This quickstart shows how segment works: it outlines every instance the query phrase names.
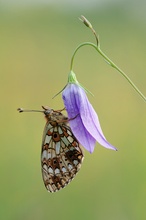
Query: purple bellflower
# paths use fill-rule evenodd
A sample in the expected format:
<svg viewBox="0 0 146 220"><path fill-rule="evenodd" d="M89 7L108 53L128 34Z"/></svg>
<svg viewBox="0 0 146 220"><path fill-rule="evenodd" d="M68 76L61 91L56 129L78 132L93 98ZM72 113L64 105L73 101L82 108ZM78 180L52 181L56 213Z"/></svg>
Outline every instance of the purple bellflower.
<svg viewBox="0 0 146 220"><path fill-rule="evenodd" d="M96 141L100 144L106 148L114 150L118 150L108 142L105 137L102 131L97 114L90 103L84 90L77 80L75 75L73 71L71 71L68 78L68 83L62 93L62 96L67 113L68 113L69 123L73 133L81 145L87 150L91 153L94 151L94 146L95 148Z"/></svg>

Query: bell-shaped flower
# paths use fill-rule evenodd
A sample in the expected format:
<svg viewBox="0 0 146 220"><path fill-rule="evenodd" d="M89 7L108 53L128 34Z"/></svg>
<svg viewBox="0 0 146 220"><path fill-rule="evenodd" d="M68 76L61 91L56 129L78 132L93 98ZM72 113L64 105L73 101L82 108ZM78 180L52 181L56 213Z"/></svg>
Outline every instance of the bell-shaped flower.
<svg viewBox="0 0 146 220"><path fill-rule="evenodd" d="M96 113L89 101L86 94L84 89L83 88L78 82L74 73L71 71L69 75L68 82L67 86L65 88L62 93L62 96L67 113L68 113L69 123L73 133L81 145L87 150L91 153L93 152L96 142L96 141L100 144L106 148L114 150L118 150L108 142L105 137L102 131L97 114Z"/></svg>

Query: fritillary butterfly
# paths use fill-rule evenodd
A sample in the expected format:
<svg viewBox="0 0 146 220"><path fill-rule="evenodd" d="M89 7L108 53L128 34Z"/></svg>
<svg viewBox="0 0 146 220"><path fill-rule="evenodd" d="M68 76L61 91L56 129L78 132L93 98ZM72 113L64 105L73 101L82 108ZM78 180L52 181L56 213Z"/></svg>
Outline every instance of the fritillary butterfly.
<svg viewBox="0 0 146 220"><path fill-rule="evenodd" d="M42 111L32 110L24 110L21 108L18 109L19 112L26 112L30 111L39 112L43 112L47 121L44 130L42 142L41 161L42 175L43 179L46 189L50 192L55 192L63 188L72 180L79 170L81 166L82 162L84 158L83 153L78 141L73 134L68 124L69 119L64 115L61 112L61 110L58 111L45 107L44 106Z"/></svg>

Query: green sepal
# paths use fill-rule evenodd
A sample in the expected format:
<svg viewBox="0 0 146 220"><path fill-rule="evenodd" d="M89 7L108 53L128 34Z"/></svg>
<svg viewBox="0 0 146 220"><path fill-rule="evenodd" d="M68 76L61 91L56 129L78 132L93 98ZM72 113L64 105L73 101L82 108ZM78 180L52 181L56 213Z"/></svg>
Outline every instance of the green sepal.
<svg viewBox="0 0 146 220"><path fill-rule="evenodd" d="M93 96L94 96L92 92L91 92L87 89L81 84L79 83L74 72L71 70L68 76L68 83L72 84L73 83L77 85L83 89L85 90L85 92L89 93ZM62 90L63 91L65 88Z"/></svg>

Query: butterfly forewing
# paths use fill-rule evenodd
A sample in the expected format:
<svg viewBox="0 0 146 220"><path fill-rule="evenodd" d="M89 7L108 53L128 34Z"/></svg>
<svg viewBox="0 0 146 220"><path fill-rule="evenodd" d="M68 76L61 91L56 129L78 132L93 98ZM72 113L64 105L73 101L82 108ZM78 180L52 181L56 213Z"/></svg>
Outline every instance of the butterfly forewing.
<svg viewBox="0 0 146 220"><path fill-rule="evenodd" d="M45 112L46 118L47 118L47 122L44 131L43 139L42 144L41 161L42 171L43 180L46 187L49 192L55 192L66 186L74 177L79 170L84 157L83 153L77 140L73 134L70 127L67 124L68 121L66 117L61 112L53 111L52 109L52 112Z"/></svg>

